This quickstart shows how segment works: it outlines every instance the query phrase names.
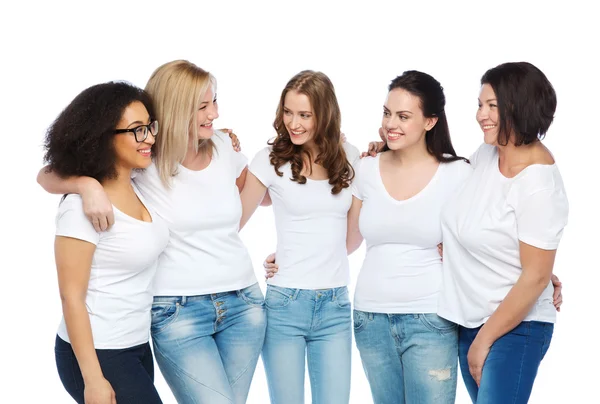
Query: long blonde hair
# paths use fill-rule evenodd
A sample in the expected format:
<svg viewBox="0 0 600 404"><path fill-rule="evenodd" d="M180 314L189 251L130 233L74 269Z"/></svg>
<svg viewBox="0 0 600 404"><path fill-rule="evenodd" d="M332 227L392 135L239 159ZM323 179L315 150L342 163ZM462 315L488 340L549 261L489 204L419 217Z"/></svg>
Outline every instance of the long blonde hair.
<svg viewBox="0 0 600 404"><path fill-rule="evenodd" d="M161 180L165 186L169 187L172 177L178 173L178 165L182 163L187 153L190 136L197 140L196 114L207 91L211 86L216 92L216 79L208 72L185 60L176 60L162 65L153 72L146 86L145 90L153 99L160 128L160 133L153 148L156 166ZM201 149L212 151L215 146L211 139L200 142L194 142L197 152Z"/></svg>

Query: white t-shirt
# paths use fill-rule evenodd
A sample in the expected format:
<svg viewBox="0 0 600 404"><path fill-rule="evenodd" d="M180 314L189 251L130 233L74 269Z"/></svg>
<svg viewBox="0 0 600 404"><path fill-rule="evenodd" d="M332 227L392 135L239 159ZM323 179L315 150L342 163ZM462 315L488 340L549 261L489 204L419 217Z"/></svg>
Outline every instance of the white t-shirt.
<svg viewBox="0 0 600 404"><path fill-rule="evenodd" d="M307 182L302 184L292 181L291 163L286 163L278 169L284 174L279 178L270 162L269 157L272 147L267 147L258 152L251 163L249 169L268 189L272 202L275 218L277 237L276 257L279 269L275 277L269 279L268 283L276 286L305 289L324 289L345 286L349 281L349 267L346 248L347 214L352 202L352 196L350 187L344 189L336 195L331 194L332 187L327 180L312 180L307 178ZM353 164L358 158L359 152L354 146L344 143L344 147L349 162Z"/></svg>
<svg viewBox="0 0 600 404"><path fill-rule="evenodd" d="M568 203L561 176L556 165L531 165L513 178L505 178L499 170L497 149L484 143L471 158L474 171L464 186L448 203L442 213L442 223L444 246L444 281L438 312L440 316L469 328L478 327L487 321L517 281L522 271L519 249L519 240L540 249L553 250L557 248L568 218ZM553 305L553 288L550 282L524 321L556 322L556 311Z"/></svg>
<svg viewBox="0 0 600 404"><path fill-rule="evenodd" d="M249 254L238 233L242 210L239 192L235 182L248 163L244 155L233 150L228 135L216 131L212 138L216 147L211 162L204 170L192 171L180 165L178 174L172 178L170 189L164 188L154 164L135 177L134 181L146 199L161 217L167 222L170 232L169 244L159 259L154 291L156 296L194 296L242 289L257 282Z"/></svg>
<svg viewBox="0 0 600 404"><path fill-rule="evenodd" d="M83 240L97 245L93 256L86 298L86 307L89 314L95 349L123 349L148 342L151 322L150 313L153 299L152 284L156 269L157 258L167 245L169 234L166 224L151 208L135 188L134 189L152 217L152 222L145 222L126 215L113 206L115 218L114 224L108 231L97 233L83 211L82 199L79 195L70 194L60 204L56 220L56 235ZM65 322L63 318L58 330L58 335L65 341L70 342Z"/></svg>
<svg viewBox="0 0 600 404"><path fill-rule="evenodd" d="M401 201L395 200L387 191L382 180L380 170L380 153L374 158L368 157L361 160L357 168L357 176L353 184L353 193L362 203L359 220L359 227L367 245L367 252L357 280L355 295L355 308L362 311L381 313L433 313L437 312L438 296L442 282L442 261L436 246L442 241L441 218L441 210L448 199L466 180L472 171L470 165L462 160L440 164L436 172L424 189L411 198Z"/></svg>

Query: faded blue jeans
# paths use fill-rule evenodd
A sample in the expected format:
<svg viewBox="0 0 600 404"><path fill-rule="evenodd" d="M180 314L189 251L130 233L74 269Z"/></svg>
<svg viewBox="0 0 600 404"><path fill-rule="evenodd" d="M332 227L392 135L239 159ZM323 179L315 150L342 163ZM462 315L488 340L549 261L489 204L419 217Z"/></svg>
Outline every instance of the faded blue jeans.
<svg viewBox="0 0 600 404"><path fill-rule="evenodd" d="M305 361L307 361L310 380L313 404L345 404L349 403L351 364L351 307L346 287L318 290L294 289L268 285L265 301L267 309L267 329L263 353L263 358L269 389L271 404L304 404L304 394Z"/></svg>
<svg viewBox="0 0 600 404"><path fill-rule="evenodd" d="M355 340L370 387L375 404L431 404L454 404L456 395L458 358L458 329L457 325L434 314L393 314L373 313L354 310L354 326Z"/></svg>
<svg viewBox="0 0 600 404"><path fill-rule="evenodd" d="M459 356L462 376L472 401L478 404L519 404L528 402L539 365L547 352L552 338L554 325L550 323L533 321L525 321L500 338L493 344L484 364L479 388L469 372L467 356L470 347L481 327L470 329L461 326L459 330Z"/></svg>
<svg viewBox="0 0 600 404"><path fill-rule="evenodd" d="M155 357L162 374L179 404L245 404L258 359L263 345L266 326L266 318L263 295L257 283L242 290L197 296L156 296L152 308L152 323L151 330Z"/></svg>

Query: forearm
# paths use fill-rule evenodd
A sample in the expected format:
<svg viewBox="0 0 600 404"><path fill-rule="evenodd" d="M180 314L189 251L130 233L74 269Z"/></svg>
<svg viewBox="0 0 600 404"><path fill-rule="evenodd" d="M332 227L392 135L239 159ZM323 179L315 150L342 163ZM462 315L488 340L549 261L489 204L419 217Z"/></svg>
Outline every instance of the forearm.
<svg viewBox="0 0 600 404"><path fill-rule="evenodd" d="M349 233L346 241L347 255L350 255L358 249L362 243L363 239L362 235L358 232L354 232L351 234Z"/></svg>
<svg viewBox="0 0 600 404"><path fill-rule="evenodd" d="M61 177L54 172L48 172L47 167L43 167L38 173L37 180L38 184L46 191L53 194L81 194L83 189L91 183L97 181L90 177L78 177L74 176L65 178Z"/></svg>
<svg viewBox="0 0 600 404"><path fill-rule="evenodd" d="M550 282L549 276L533 273L528 273L524 272L492 315L483 326L478 334L478 338L485 340L488 344L493 344L496 340L510 331L523 321Z"/></svg>
<svg viewBox="0 0 600 404"><path fill-rule="evenodd" d="M89 315L86 309L85 303L82 299L66 298L62 300L63 313L70 342L78 362L85 384L92 380L104 377L102 372L94 346Z"/></svg>

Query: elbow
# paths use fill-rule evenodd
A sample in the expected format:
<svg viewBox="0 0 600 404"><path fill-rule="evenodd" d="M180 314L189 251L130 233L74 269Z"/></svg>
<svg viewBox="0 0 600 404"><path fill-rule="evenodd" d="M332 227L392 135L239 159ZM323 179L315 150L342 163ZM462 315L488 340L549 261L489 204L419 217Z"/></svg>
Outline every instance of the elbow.
<svg viewBox="0 0 600 404"><path fill-rule="evenodd" d="M61 302L63 309L76 306L85 305L85 294L77 293L65 293L61 292L60 295Z"/></svg>

